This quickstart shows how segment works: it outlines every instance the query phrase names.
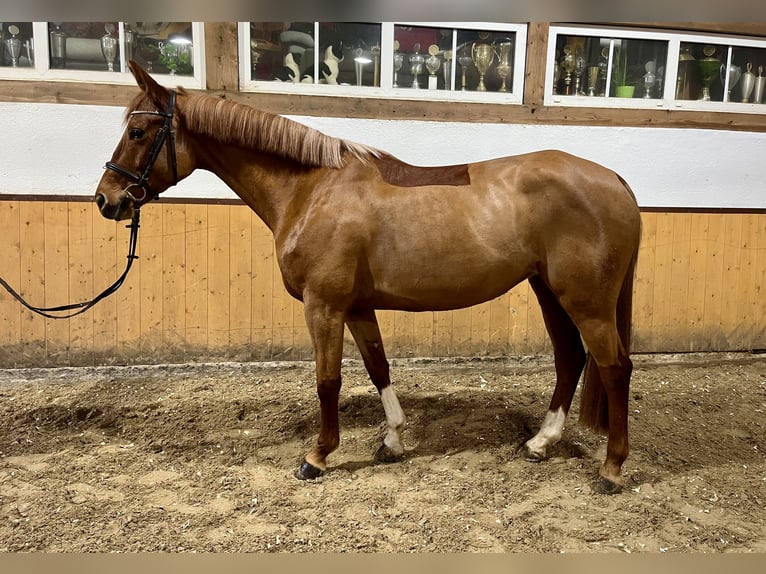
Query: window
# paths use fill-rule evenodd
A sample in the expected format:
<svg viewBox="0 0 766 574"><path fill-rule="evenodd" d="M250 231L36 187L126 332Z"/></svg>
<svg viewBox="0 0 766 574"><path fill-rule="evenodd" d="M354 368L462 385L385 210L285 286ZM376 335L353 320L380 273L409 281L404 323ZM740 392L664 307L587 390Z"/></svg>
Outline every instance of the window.
<svg viewBox="0 0 766 574"><path fill-rule="evenodd" d="M654 108L724 111L743 113L766 113L764 86L766 82L766 40L698 34L668 33L654 31L551 26L549 38L544 102L548 105L564 105L598 107Z"/></svg>
<svg viewBox="0 0 766 574"><path fill-rule="evenodd" d="M239 24L241 88L245 91L262 91L397 98L522 103L526 41L526 25L487 23L412 23L248 22Z"/></svg>
<svg viewBox="0 0 766 574"><path fill-rule="evenodd" d="M0 77L4 79L34 79L58 81L82 81L129 84L134 82L126 63L133 58L157 77L158 81L170 85L180 85L192 88L204 87L203 29L202 23L184 22L25 22L21 23L2 23L2 56L0 60Z"/></svg>

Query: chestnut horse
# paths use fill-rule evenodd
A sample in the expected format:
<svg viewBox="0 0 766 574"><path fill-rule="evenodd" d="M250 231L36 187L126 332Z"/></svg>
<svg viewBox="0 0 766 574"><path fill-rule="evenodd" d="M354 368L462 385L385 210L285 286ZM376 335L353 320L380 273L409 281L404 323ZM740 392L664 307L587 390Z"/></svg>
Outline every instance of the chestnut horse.
<svg viewBox="0 0 766 574"><path fill-rule="evenodd" d="M380 393L388 430L375 456L378 461L396 461L405 454L401 438L405 417L393 389L375 310L433 311L463 308L496 298L527 278L541 305L555 357L556 386L539 432L521 447L526 459L543 460L560 437L581 375L585 370L579 422L608 435L607 452L595 485L600 492L618 492L622 486L621 467L628 454L628 397L632 363L629 357L632 290L641 229L639 208L626 182L610 169L559 151L546 151L467 164L433 168L411 166L380 150L330 136L283 117L201 93L164 89L133 61L129 66L141 90L126 113L126 128L94 195L102 216L116 220L129 219L135 210L199 168L216 173L264 222L274 234L277 257L287 292L303 302L314 351L321 416L318 440L295 473L299 479L315 478L327 468L327 456L338 447L340 438L338 413L344 324L352 334L373 384Z"/></svg>

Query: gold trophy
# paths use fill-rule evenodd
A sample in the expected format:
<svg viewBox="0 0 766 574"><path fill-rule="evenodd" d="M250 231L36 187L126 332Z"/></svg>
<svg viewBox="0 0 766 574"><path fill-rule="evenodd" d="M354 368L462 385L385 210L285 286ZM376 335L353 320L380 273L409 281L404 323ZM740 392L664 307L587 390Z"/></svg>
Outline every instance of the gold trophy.
<svg viewBox="0 0 766 574"><path fill-rule="evenodd" d="M510 59L512 44L509 38L505 40L497 44L497 53L499 62L496 69L498 76L502 79L502 83L499 89L500 92L508 92L507 80L511 72Z"/></svg>
<svg viewBox="0 0 766 574"><path fill-rule="evenodd" d="M429 56L425 61L425 65L429 74L428 79L428 89L437 89L437 78L436 74L441 66L441 61L437 55L439 51L439 46L434 44L429 46L428 50Z"/></svg>
<svg viewBox="0 0 766 574"><path fill-rule="evenodd" d="M493 61L495 54L493 47L489 44L484 43L480 44L474 43L472 46L472 59L480 76L479 83L476 89L478 91L487 91L484 80L486 74Z"/></svg>

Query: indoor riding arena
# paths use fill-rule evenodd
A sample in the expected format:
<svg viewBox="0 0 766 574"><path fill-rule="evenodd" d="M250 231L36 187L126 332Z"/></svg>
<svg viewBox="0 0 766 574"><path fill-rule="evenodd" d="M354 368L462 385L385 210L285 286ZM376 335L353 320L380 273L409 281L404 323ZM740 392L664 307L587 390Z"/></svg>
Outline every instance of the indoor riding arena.
<svg viewBox="0 0 766 574"><path fill-rule="evenodd" d="M744 554L766 552L766 201L762 164L766 142L766 24L491 22L2 22L0 109L5 143L0 158L0 443L0 552L433 553Z"/></svg>

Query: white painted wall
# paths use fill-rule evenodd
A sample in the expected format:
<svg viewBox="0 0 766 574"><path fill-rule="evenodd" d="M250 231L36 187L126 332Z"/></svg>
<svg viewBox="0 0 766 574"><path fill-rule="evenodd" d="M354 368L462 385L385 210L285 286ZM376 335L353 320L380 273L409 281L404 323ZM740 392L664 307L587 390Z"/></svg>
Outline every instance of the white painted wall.
<svg viewBox="0 0 766 574"><path fill-rule="evenodd" d="M336 118L292 117L328 134L375 146L414 164L439 165L468 162L550 148L557 148L593 160L617 171L630 183L642 207L766 208L766 174L762 163L766 157L766 134L715 130L484 124ZM40 194L88 196L92 194L122 132L123 109L119 107L52 104L0 103L0 194ZM182 198L217 198L236 197L216 176L205 172L197 172L164 195Z"/></svg>

